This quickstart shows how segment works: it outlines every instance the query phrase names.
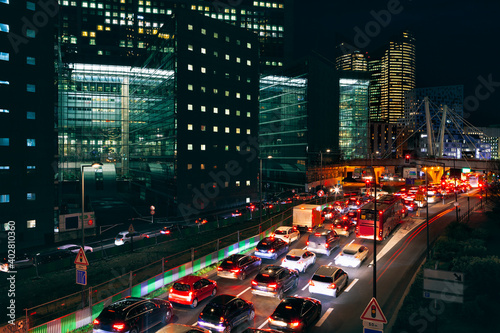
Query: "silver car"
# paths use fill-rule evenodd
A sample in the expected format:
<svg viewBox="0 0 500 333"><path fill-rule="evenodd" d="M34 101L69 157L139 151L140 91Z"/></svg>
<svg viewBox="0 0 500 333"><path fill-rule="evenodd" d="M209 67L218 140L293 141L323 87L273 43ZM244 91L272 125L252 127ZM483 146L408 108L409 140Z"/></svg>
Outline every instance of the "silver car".
<svg viewBox="0 0 500 333"><path fill-rule="evenodd" d="M360 244L351 243L345 246L339 254L335 259L335 265L343 266L348 267L360 267L362 262L367 258L368 254L368 248Z"/></svg>
<svg viewBox="0 0 500 333"><path fill-rule="evenodd" d="M309 282L309 292L314 293L321 294L334 297L338 297L340 291L348 285L348 274L340 268L332 266L322 265L318 269L313 275Z"/></svg>

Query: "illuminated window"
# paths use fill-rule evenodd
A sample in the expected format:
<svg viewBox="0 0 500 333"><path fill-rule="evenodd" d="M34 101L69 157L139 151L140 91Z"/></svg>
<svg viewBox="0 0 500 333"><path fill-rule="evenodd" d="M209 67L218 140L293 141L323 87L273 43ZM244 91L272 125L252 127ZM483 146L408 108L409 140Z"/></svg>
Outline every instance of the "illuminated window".
<svg viewBox="0 0 500 333"><path fill-rule="evenodd" d="M190 170L192 169L192 164L187 164L187 169Z"/></svg>
<svg viewBox="0 0 500 333"><path fill-rule="evenodd" d="M188 46L188 50L191 51L193 51L193 45L189 44Z"/></svg>
<svg viewBox="0 0 500 333"><path fill-rule="evenodd" d="M235 184L238 188L240 185L240 181L236 181Z"/></svg>
<svg viewBox="0 0 500 333"><path fill-rule="evenodd" d="M82 31L82 35L83 37L87 37L88 36L88 32L86 31Z"/></svg>
<svg viewBox="0 0 500 333"><path fill-rule="evenodd" d="M230 115L230 109L225 109L225 115Z"/></svg>
<svg viewBox="0 0 500 333"><path fill-rule="evenodd" d="M29 10L35 11L35 3L31 2L32 1L27 1L26 4L26 8Z"/></svg>
<svg viewBox="0 0 500 333"><path fill-rule="evenodd" d="M193 105L192 104L188 104L187 109L191 111L193 110Z"/></svg>
<svg viewBox="0 0 500 333"><path fill-rule="evenodd" d="M27 147L35 147L36 145L36 140L34 139L27 139Z"/></svg>
<svg viewBox="0 0 500 333"><path fill-rule="evenodd" d="M26 91L29 92L36 92L36 86L33 84L27 84L26 87Z"/></svg>
<svg viewBox="0 0 500 333"><path fill-rule="evenodd" d="M201 144L200 147L201 150L204 151L206 150L206 145L205 144Z"/></svg>
<svg viewBox="0 0 500 333"><path fill-rule="evenodd" d="M193 85L192 84L188 84L188 90L193 91Z"/></svg>
<svg viewBox="0 0 500 333"><path fill-rule="evenodd" d="M241 62L241 58L237 57L236 60L237 63L240 63Z"/></svg>
<svg viewBox="0 0 500 333"><path fill-rule="evenodd" d="M249 60L247 60L247 66L251 66L251 61Z"/></svg>
<svg viewBox="0 0 500 333"><path fill-rule="evenodd" d="M26 119L28 119L32 120L36 119L36 113L32 111L27 111L26 115Z"/></svg>
<svg viewBox="0 0 500 333"><path fill-rule="evenodd" d="M240 128L236 128L236 134L240 134L241 133Z"/></svg>
<svg viewBox="0 0 500 333"><path fill-rule="evenodd" d="M201 125L201 131L206 131L206 125Z"/></svg>
<svg viewBox="0 0 500 333"><path fill-rule="evenodd" d="M203 35L206 35L206 29L203 29L202 27L201 32Z"/></svg>
<svg viewBox="0 0 500 333"><path fill-rule="evenodd" d="M247 117L250 118L251 117L251 113L249 112L247 112Z"/></svg>
<svg viewBox="0 0 500 333"><path fill-rule="evenodd" d="M206 73L206 68L205 67L201 67L200 69L202 73Z"/></svg>
<svg viewBox="0 0 500 333"><path fill-rule="evenodd" d="M192 144L188 144L187 146L187 150L193 150L193 145Z"/></svg>
<svg viewBox="0 0 500 333"><path fill-rule="evenodd" d="M225 96L229 96L229 91L225 91Z"/></svg>
<svg viewBox="0 0 500 333"><path fill-rule="evenodd" d="M224 147L225 151L229 151L229 145L225 145L225 149Z"/></svg>
<svg viewBox="0 0 500 333"><path fill-rule="evenodd" d="M225 56L225 60L230 60L230 57L227 53Z"/></svg>
<svg viewBox="0 0 500 333"><path fill-rule="evenodd" d="M251 43L247 43L247 48L250 49L251 49Z"/></svg>
<svg viewBox="0 0 500 333"><path fill-rule="evenodd" d="M251 130L249 129L247 129L246 132L246 134L249 134L247 135L251 134Z"/></svg>
<svg viewBox="0 0 500 333"><path fill-rule="evenodd" d="M189 71L193 71L193 65L192 64L188 64L188 69Z"/></svg>
<svg viewBox="0 0 500 333"><path fill-rule="evenodd" d="M205 48L201 48L201 52L202 54L206 54L206 49Z"/></svg>
<svg viewBox="0 0 500 333"><path fill-rule="evenodd" d="M250 180L247 180L246 182L246 186L250 186L251 182L250 184Z"/></svg>
<svg viewBox="0 0 500 333"><path fill-rule="evenodd" d="M241 96L239 92L236 93L236 98L238 98L238 100Z"/></svg>
<svg viewBox="0 0 500 333"><path fill-rule="evenodd" d="M36 228L36 220L27 220L27 227L28 229L35 228Z"/></svg>
<svg viewBox="0 0 500 333"><path fill-rule="evenodd" d="M236 116L240 116L241 115L241 111L240 110L236 110Z"/></svg>
<svg viewBox="0 0 500 333"><path fill-rule="evenodd" d="M218 126L213 126L213 132L218 132Z"/></svg>
<svg viewBox="0 0 500 333"><path fill-rule="evenodd" d="M230 133L230 128L229 127L225 127L225 133Z"/></svg>
<svg viewBox="0 0 500 333"><path fill-rule="evenodd" d="M188 30L193 30L193 25L188 24Z"/></svg>
<svg viewBox="0 0 500 333"><path fill-rule="evenodd" d="M193 129L193 125L192 124L188 124L187 128L188 128L189 131L192 131Z"/></svg>
<svg viewBox="0 0 500 333"><path fill-rule="evenodd" d="M5 61L9 61L9 53L1 52L0 53L0 60Z"/></svg>
<svg viewBox="0 0 500 333"><path fill-rule="evenodd" d="M98 25L97 28L98 31L102 31L103 30L103 26L102 25Z"/></svg>
<svg viewBox="0 0 500 333"><path fill-rule="evenodd" d="M247 100L251 100L251 95L247 95Z"/></svg>
<svg viewBox="0 0 500 333"><path fill-rule="evenodd" d="M36 198L36 194L34 193L27 193L27 200L32 201L34 201Z"/></svg>
<svg viewBox="0 0 500 333"><path fill-rule="evenodd" d="M213 113L216 114L218 113L218 108L216 107L213 108Z"/></svg>
<svg viewBox="0 0 500 333"><path fill-rule="evenodd" d="M216 32L214 32L214 38L218 38L218 33Z"/></svg>
<svg viewBox="0 0 500 333"><path fill-rule="evenodd" d="M201 106L201 112L206 112L206 106Z"/></svg>
<svg viewBox="0 0 500 333"><path fill-rule="evenodd" d="M203 170L205 169L205 164L200 164L200 169Z"/></svg>

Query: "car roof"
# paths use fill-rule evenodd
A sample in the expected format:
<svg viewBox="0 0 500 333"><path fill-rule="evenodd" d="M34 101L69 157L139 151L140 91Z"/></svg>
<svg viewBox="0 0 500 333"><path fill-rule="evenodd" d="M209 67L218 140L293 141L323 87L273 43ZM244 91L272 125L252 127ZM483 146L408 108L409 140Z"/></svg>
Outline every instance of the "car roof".
<svg viewBox="0 0 500 333"><path fill-rule="evenodd" d="M230 256L223 260L226 261L226 260L233 261L238 261L245 257L247 257L246 255L240 254L234 254Z"/></svg>
<svg viewBox="0 0 500 333"><path fill-rule="evenodd" d="M317 275L331 276L340 268L333 266L321 265L314 274Z"/></svg>
<svg viewBox="0 0 500 333"><path fill-rule="evenodd" d="M288 226L281 226L276 229L277 230L288 230L293 229L292 227Z"/></svg>
<svg viewBox="0 0 500 333"><path fill-rule="evenodd" d="M186 276L174 282L180 283L191 284L198 281L202 279L203 278L199 276L189 275L190 276Z"/></svg>
<svg viewBox="0 0 500 333"><path fill-rule="evenodd" d="M259 271L259 275L261 273L266 274L270 274L268 275L272 276L281 270L284 269L283 267L274 265L267 265Z"/></svg>
<svg viewBox="0 0 500 333"><path fill-rule="evenodd" d="M216 305L223 306L238 298L237 296L226 294L221 294L223 295L218 295L213 298L208 304L211 305Z"/></svg>
<svg viewBox="0 0 500 333"><path fill-rule="evenodd" d="M348 245L344 246L343 250L347 250L346 249L353 251L357 251L364 245L360 244L352 243L350 244L346 244Z"/></svg>
<svg viewBox="0 0 500 333"><path fill-rule="evenodd" d="M173 323L169 323L169 324L157 331L155 332L158 333L182 333L191 332L189 333L196 332L210 332L210 331L200 327L192 326L181 324Z"/></svg>
<svg viewBox="0 0 500 333"><path fill-rule="evenodd" d="M293 249L291 250L286 254L288 255L301 256L306 252L308 251L301 249Z"/></svg>
<svg viewBox="0 0 500 333"><path fill-rule="evenodd" d="M134 305L140 302L143 302L148 301L147 299L138 297L128 297L121 299L107 306L105 309L110 310L121 311L125 311L132 305Z"/></svg>

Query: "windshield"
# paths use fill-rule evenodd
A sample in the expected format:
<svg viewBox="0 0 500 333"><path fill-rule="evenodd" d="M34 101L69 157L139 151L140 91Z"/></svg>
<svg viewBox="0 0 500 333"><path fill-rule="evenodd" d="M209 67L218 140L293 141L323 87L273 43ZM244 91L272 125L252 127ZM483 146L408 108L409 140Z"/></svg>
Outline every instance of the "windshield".
<svg viewBox="0 0 500 333"><path fill-rule="evenodd" d="M189 291L191 288L192 287L188 284L180 283L174 283L173 288L174 290L181 291Z"/></svg>
<svg viewBox="0 0 500 333"><path fill-rule="evenodd" d="M354 255L358 252L350 249L344 249L343 252L345 254L350 255Z"/></svg>
<svg viewBox="0 0 500 333"><path fill-rule="evenodd" d="M238 266L236 262L229 260L225 260L221 263L220 267L227 269L237 268Z"/></svg>
<svg viewBox="0 0 500 333"><path fill-rule="evenodd" d="M319 275L314 275L312 278L313 281L323 282L327 283L331 283L333 282L333 278L331 277Z"/></svg>
<svg viewBox="0 0 500 333"><path fill-rule="evenodd" d="M286 259L292 261L297 261L301 259L301 257L292 255L286 255Z"/></svg>
<svg viewBox="0 0 500 333"><path fill-rule="evenodd" d="M275 275L263 274L258 274L255 278L255 280L256 282L265 283L275 282Z"/></svg>
<svg viewBox="0 0 500 333"><path fill-rule="evenodd" d="M224 315L223 310L222 308L217 306L211 305L207 305L203 311L201 315L202 319L206 320L219 322L220 318Z"/></svg>
<svg viewBox="0 0 500 333"><path fill-rule="evenodd" d="M275 234L278 235L286 235L286 231L284 230L279 230L279 229L275 231Z"/></svg>
<svg viewBox="0 0 500 333"><path fill-rule="evenodd" d="M272 316L276 319L280 319L286 321L290 321L299 317L302 307L302 300L298 299L288 299L281 302L277 307Z"/></svg>

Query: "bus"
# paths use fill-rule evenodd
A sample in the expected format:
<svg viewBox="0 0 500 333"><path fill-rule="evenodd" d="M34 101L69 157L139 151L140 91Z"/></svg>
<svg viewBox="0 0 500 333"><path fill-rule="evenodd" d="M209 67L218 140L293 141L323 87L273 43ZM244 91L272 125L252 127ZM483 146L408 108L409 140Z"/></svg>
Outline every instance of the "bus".
<svg viewBox="0 0 500 333"><path fill-rule="evenodd" d="M377 241L381 241L387 238L391 232L400 223L402 219L408 215L408 211L399 196L391 195L386 195L376 200L376 208L378 212L377 221L377 230L376 228ZM356 238L374 239L374 220L376 212L375 209L375 202L373 201L358 210L358 220L356 228Z"/></svg>

